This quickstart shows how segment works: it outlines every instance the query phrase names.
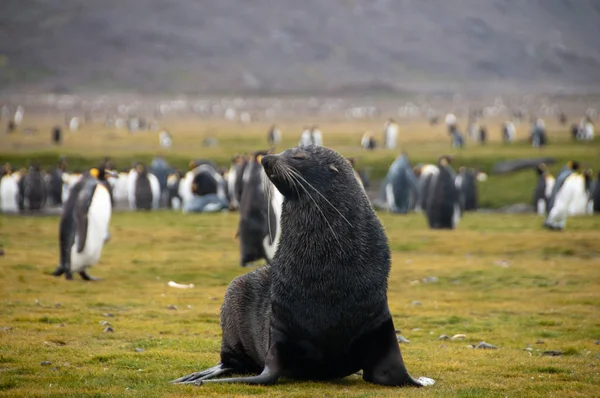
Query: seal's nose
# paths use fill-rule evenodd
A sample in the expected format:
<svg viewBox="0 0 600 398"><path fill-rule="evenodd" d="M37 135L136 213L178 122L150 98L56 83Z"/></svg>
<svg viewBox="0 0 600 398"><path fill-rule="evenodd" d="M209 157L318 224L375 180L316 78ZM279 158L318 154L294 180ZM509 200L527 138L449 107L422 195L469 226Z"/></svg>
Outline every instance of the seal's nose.
<svg viewBox="0 0 600 398"><path fill-rule="evenodd" d="M261 163L264 168L267 175L271 175L273 167L276 157L275 155L266 155L262 157L261 162Z"/></svg>

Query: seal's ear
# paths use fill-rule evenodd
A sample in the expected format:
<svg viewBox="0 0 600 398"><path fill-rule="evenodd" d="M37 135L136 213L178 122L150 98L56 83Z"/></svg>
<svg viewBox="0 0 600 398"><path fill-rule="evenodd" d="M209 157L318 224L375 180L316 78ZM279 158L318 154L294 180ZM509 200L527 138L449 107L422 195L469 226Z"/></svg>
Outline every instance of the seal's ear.
<svg viewBox="0 0 600 398"><path fill-rule="evenodd" d="M356 162L356 158L350 157L345 158L349 161L352 167L355 167Z"/></svg>
<svg viewBox="0 0 600 398"><path fill-rule="evenodd" d="M334 172L339 173L339 170L332 164L329 165L330 170Z"/></svg>

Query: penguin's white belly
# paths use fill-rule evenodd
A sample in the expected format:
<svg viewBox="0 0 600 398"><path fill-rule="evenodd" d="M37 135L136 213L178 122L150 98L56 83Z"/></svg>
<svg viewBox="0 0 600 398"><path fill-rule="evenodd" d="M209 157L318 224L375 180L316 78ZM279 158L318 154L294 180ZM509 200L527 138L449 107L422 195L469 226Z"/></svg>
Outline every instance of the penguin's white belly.
<svg viewBox="0 0 600 398"><path fill-rule="evenodd" d="M572 201L568 209L568 214L574 216L579 215L583 215L587 214L588 206L588 200L587 195L583 192L577 192Z"/></svg>
<svg viewBox="0 0 600 398"><path fill-rule="evenodd" d="M269 243L270 239L270 236L265 237L263 240L263 245L268 260L271 260L274 256L277 250L279 241L281 236L281 219L282 207L284 199L283 196L271 182L271 186L272 192L271 205L273 209L274 215L276 218L276 230L274 236L272 240L272 244ZM269 231L269 235L273 232Z"/></svg>
<svg viewBox="0 0 600 398"><path fill-rule="evenodd" d="M18 212L18 184L16 178L13 176L4 176L0 182L0 210L7 213L10 212Z"/></svg>
<svg viewBox="0 0 600 398"><path fill-rule="evenodd" d="M148 173L148 178L149 180L152 193L152 208L154 209L158 209L159 205L160 195L160 184L157 178L154 174Z"/></svg>
<svg viewBox="0 0 600 398"><path fill-rule="evenodd" d="M113 191L113 197L116 205L120 205L127 204L129 195L128 192L128 174L120 174L115 184Z"/></svg>
<svg viewBox="0 0 600 398"><path fill-rule="evenodd" d="M108 228L111 216L111 205L110 196L105 187L98 185L95 191L88 212L88 227L86 233L86 240L85 245L81 253L77 253L77 244L79 237L76 237L74 245L71 250L71 268L72 272L78 272L83 271L94 265L99 261L102 249L108 234Z"/></svg>

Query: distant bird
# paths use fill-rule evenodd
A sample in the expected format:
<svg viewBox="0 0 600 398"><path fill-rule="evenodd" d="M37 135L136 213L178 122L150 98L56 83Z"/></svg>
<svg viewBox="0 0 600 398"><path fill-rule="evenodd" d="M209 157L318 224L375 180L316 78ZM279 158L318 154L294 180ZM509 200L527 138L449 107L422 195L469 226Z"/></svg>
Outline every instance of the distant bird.
<svg viewBox="0 0 600 398"><path fill-rule="evenodd" d="M436 174L432 174L428 177L432 180L427 184L428 188L425 211L429 226L433 229L452 229L456 228L461 218L460 196L455 182L456 178L456 174L449 164L448 157L444 156L439 159L437 166L440 171Z"/></svg>
<svg viewBox="0 0 600 398"><path fill-rule="evenodd" d="M361 140L361 147L366 150L372 150L376 148L377 144L375 139L373 135L370 131L366 131L368 132L365 132Z"/></svg>
<svg viewBox="0 0 600 398"><path fill-rule="evenodd" d="M310 133L311 141L312 145L317 146L322 146L323 144L323 139L321 130L316 126L313 126Z"/></svg>
<svg viewBox="0 0 600 398"><path fill-rule="evenodd" d="M13 118L15 125L19 125L22 123L24 116L24 107L20 105L19 105L16 110Z"/></svg>
<svg viewBox="0 0 600 398"><path fill-rule="evenodd" d="M47 198L47 191L46 186L42 172L37 164L30 166L28 172L19 180L20 188L20 209L25 210L42 210L46 204Z"/></svg>
<svg viewBox="0 0 600 398"><path fill-rule="evenodd" d="M454 148L462 148L464 145L464 139L462 135L458 130L455 124L450 128L451 142L451 147Z"/></svg>
<svg viewBox="0 0 600 398"><path fill-rule="evenodd" d="M19 210L19 182L22 177L21 172L14 172L10 164L6 162L3 166L0 173L0 212L5 213L17 213Z"/></svg>
<svg viewBox="0 0 600 398"><path fill-rule="evenodd" d="M600 214L600 172L598 172L596 180L591 190L591 194L592 210L593 213Z"/></svg>
<svg viewBox="0 0 600 398"><path fill-rule="evenodd" d="M159 134L159 143L162 148L166 148L167 149L172 147L172 138L170 134L167 130L162 130Z"/></svg>
<svg viewBox="0 0 600 398"><path fill-rule="evenodd" d="M389 118L387 122L384 125L384 147L387 149L395 149L397 140L398 130L398 126L393 118Z"/></svg>
<svg viewBox="0 0 600 398"><path fill-rule="evenodd" d="M530 140L533 147L542 147L546 145L548 141L546 133L544 121L539 117L535 122L531 131Z"/></svg>
<svg viewBox="0 0 600 398"><path fill-rule="evenodd" d="M503 141L506 142L512 142L515 140L516 136L516 129L514 123L511 121L506 121L503 125L502 129L502 133Z"/></svg>
<svg viewBox="0 0 600 398"><path fill-rule="evenodd" d="M61 157L58 162L57 167L55 168L46 175L47 183L48 200L49 204L55 206L59 206L63 204L63 199L62 201L64 182L63 177L63 173L66 172L68 165L67 161L65 157Z"/></svg>
<svg viewBox="0 0 600 398"><path fill-rule="evenodd" d="M311 129L307 127L305 127L302 132L298 146L302 147L306 147L312 145Z"/></svg>
<svg viewBox="0 0 600 398"><path fill-rule="evenodd" d="M536 169L538 176L538 180L536 186L534 190L534 207L538 215L542 215L546 214L548 206L548 202L552 194L555 183L555 178L548 172L546 164L540 163Z"/></svg>
<svg viewBox="0 0 600 398"><path fill-rule="evenodd" d="M277 127L276 125L272 125L267 134L267 140L269 144L269 145L274 146L278 145L281 141L281 132Z"/></svg>
<svg viewBox="0 0 600 398"><path fill-rule="evenodd" d="M481 126L479 129L478 136L478 140L481 145L485 145L487 141L487 130L485 126Z"/></svg>
<svg viewBox="0 0 600 398"><path fill-rule="evenodd" d="M564 126L565 125L566 125L568 121L568 117L567 116L564 112L560 112L558 117L559 121L560 124Z"/></svg>
<svg viewBox="0 0 600 398"><path fill-rule="evenodd" d="M380 198L382 202L386 203L389 211L393 213L398 213L405 214L411 209L411 194L417 190L417 181L406 154L402 154L397 157L390 167L386 176L381 185L380 192Z"/></svg>
<svg viewBox="0 0 600 398"><path fill-rule="evenodd" d="M62 141L62 131L60 127L61 126L54 126L52 129L51 135L52 137L52 142L56 145L60 145Z"/></svg>
<svg viewBox="0 0 600 398"><path fill-rule="evenodd" d="M159 208L160 192L160 184L156 176L148 171L142 163L138 162L129 172L128 185L129 207L133 210L153 210Z"/></svg>
<svg viewBox="0 0 600 398"><path fill-rule="evenodd" d="M80 122L78 117L74 117L70 119L69 126L70 131L77 131L79 128Z"/></svg>
<svg viewBox="0 0 600 398"><path fill-rule="evenodd" d="M449 133L451 134L453 127L456 127L457 120L456 116L452 113L448 113L445 118L445 122Z"/></svg>
<svg viewBox="0 0 600 398"><path fill-rule="evenodd" d="M569 161L565 167L563 167L557 176L551 197L548 202L547 213L547 217L544 223L544 227L551 230L562 230L565 228L567 216L569 215L569 209L576 200L578 196L585 195L585 177L579 172L580 166L578 162L574 161Z"/></svg>

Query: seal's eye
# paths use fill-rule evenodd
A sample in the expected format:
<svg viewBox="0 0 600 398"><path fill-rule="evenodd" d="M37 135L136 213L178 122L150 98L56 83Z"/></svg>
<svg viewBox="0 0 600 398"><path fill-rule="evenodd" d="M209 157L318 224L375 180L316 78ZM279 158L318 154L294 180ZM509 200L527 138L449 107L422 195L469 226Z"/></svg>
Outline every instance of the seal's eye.
<svg viewBox="0 0 600 398"><path fill-rule="evenodd" d="M292 156L293 159L298 159L296 160L305 159L307 157L306 153L302 151L295 152Z"/></svg>

